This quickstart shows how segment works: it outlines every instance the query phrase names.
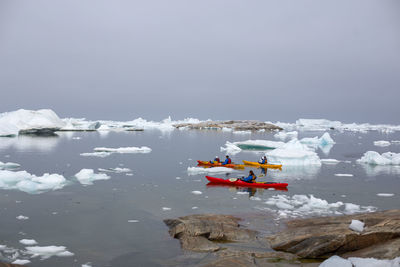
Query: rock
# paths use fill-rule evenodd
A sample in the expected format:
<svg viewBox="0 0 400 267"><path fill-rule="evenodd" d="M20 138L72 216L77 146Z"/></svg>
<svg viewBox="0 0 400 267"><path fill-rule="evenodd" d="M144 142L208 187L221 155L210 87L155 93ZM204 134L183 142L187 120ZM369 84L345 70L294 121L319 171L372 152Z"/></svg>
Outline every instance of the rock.
<svg viewBox="0 0 400 267"><path fill-rule="evenodd" d="M279 251L283 251L295 254L303 258L317 258L326 257L332 254L341 255L348 252L359 251L360 255L374 255L375 258L392 258L400 256L399 244L400 234L400 210L389 210L387 211L356 215L316 218L295 220L288 222L288 229L269 237L268 238L272 248ZM362 233L358 233L349 229L349 225L353 219L361 221L365 223L365 228Z"/></svg>
<svg viewBox="0 0 400 267"><path fill-rule="evenodd" d="M10 263L1 263L0 261L0 267L24 267L25 265L14 264Z"/></svg>
<svg viewBox="0 0 400 267"><path fill-rule="evenodd" d="M188 123L176 124L173 126L177 128L186 127L192 129L217 129L228 128L236 131L253 130L282 130L282 128L278 126L268 123L257 121L246 120L244 121L236 121L230 120L232 121L209 121L198 123Z"/></svg>
<svg viewBox="0 0 400 267"><path fill-rule="evenodd" d="M168 219L164 220L165 224L169 227L169 232L171 236L180 240L183 249L195 251L215 251L221 248L220 246L211 241L225 242L244 241L254 240L256 236L256 232L251 230L240 228L238 222L240 219L232 216L209 214L202 215L193 215L182 217L175 219Z"/></svg>

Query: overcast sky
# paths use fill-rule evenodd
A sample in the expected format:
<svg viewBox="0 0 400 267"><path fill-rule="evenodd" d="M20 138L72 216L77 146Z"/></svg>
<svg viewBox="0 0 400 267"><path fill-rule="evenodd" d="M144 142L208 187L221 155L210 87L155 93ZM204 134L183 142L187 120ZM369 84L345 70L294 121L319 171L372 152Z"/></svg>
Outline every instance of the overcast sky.
<svg viewBox="0 0 400 267"><path fill-rule="evenodd" d="M347 122L400 123L400 0L334 0L330 1L278 0L148 0L144 1L92 0L0 0L0 112L22 109L52 108L61 117L85 117L91 119L105 119L126 120L140 117L159 120L171 115L175 120L187 117L221 119L251 119L292 122L299 118L325 118Z"/></svg>

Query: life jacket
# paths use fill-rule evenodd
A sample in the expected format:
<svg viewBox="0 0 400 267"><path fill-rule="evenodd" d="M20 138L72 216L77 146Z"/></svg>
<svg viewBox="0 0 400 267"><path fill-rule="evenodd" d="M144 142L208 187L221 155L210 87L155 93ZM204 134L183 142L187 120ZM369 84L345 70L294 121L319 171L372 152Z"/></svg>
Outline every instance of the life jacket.
<svg viewBox="0 0 400 267"><path fill-rule="evenodd" d="M232 162L230 158L228 158L228 164L232 164L230 163Z"/></svg>
<svg viewBox="0 0 400 267"><path fill-rule="evenodd" d="M214 161L215 162L216 162L220 163L220 159L219 158L215 158Z"/></svg>

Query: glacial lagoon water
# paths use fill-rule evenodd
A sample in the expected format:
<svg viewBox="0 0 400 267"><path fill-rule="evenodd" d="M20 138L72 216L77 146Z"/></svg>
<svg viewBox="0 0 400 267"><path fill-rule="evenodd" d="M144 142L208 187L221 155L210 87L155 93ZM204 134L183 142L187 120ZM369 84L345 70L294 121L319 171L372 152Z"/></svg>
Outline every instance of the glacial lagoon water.
<svg viewBox="0 0 400 267"><path fill-rule="evenodd" d="M336 144L329 149L316 150L321 159L330 158L340 160L338 164L324 164L320 166L284 167L282 171L270 170L261 180L284 181L289 183L288 191L250 190L225 187L208 187L204 174L188 175L187 167L196 166L196 159L211 160L215 155L224 156L220 149L227 141L241 141L251 139L275 140L273 133L263 132L244 134L217 131L177 130L172 131L146 130L142 132L61 132L51 137L20 136L15 138L0 138L0 161L20 163L21 169L33 174L54 173L61 174L71 182L61 189L37 194L30 194L15 190L0 190L0 245L6 246L10 250L0 250L2 261L14 258L31 260L30 266L81 266L85 264L92 266L157 266L172 265L182 254L178 241L171 238L162 220L197 213L241 214L266 213L279 217L279 207L264 203L279 196L292 200L294 195L311 196L327 204L340 202L360 205L360 210L374 209L379 210L398 208L400 203L400 166L374 166L356 163L367 150L400 153L400 144L394 143L386 147L373 146L376 140L400 140L400 132L384 133L373 131L362 133L329 131ZM25 254L25 245L19 243L20 239L35 239L39 246L63 246L75 255L67 257L54 256L47 259L40 257L31 258ZM86 186L79 183L73 176L84 168L97 170L118 167L131 169L133 175L109 172L110 179L98 181ZM113 154L105 158L80 156L81 153L92 152L94 147L129 147L149 146L153 151L145 154ZM328 205L326 209L311 206L311 210L293 211L295 216L333 215L344 210ZM243 151L231 157L236 162L243 160L257 161L262 152L252 151ZM237 177L247 174L247 170L215 175L221 177ZM321 136L322 132L309 132L299 132L299 138ZM29 218L25 220L16 219L20 214ZM380 193L394 194L385 197L376 195ZM354 176L335 176L335 174L351 174ZM255 169L256 174L260 174L261 170Z"/></svg>

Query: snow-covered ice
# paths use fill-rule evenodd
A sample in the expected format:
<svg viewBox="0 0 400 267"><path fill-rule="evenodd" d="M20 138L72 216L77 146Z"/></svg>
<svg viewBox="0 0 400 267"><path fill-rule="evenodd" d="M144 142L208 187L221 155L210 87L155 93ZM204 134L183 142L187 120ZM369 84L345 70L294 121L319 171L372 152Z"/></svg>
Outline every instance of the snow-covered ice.
<svg viewBox="0 0 400 267"><path fill-rule="evenodd" d="M237 172L231 168L221 167L204 168L200 167L189 167L188 166L187 171L189 175L207 174L211 173L210 174L218 173L221 174L226 173L230 173Z"/></svg>
<svg viewBox="0 0 400 267"><path fill-rule="evenodd" d="M103 173L98 174L94 173L94 170L92 169L82 169L82 170L78 172L75 176L81 184L86 185L92 185L94 181L101 180L107 180L111 177Z"/></svg>
<svg viewBox="0 0 400 267"><path fill-rule="evenodd" d="M337 173L339 174L335 174L333 175L338 176L341 177L339 176L344 177L351 177L355 175L351 174L345 174Z"/></svg>
<svg viewBox="0 0 400 267"><path fill-rule="evenodd" d="M378 152L374 151L367 151L362 157L362 158L357 160L357 162L362 163L364 163L374 165L400 165L400 153L387 152L385 153L379 154Z"/></svg>
<svg viewBox="0 0 400 267"><path fill-rule="evenodd" d="M344 203L340 201L333 203L328 203L328 201L318 198L317 198L312 195L295 195L291 196L283 195L276 195L269 198L265 203L266 204L277 208L278 216L283 218L288 217L299 217L311 215L327 215L350 214L358 213L363 212L371 212L376 210L376 208L371 206L362 206L350 203Z"/></svg>
<svg viewBox="0 0 400 267"><path fill-rule="evenodd" d="M149 153L153 150L151 148L144 146L140 147L126 147L114 148L98 147L94 148L94 151L97 152L119 153L123 154L128 153Z"/></svg>
<svg viewBox="0 0 400 267"><path fill-rule="evenodd" d="M378 141L374 141L374 145L377 146L383 147L390 146L391 144L391 142L382 140Z"/></svg>
<svg viewBox="0 0 400 267"><path fill-rule="evenodd" d="M292 140L288 142L282 146L276 149L266 153L268 158L269 162L280 163L285 166L300 165L321 165L321 161L317 153L296 139L292 139Z"/></svg>
<svg viewBox="0 0 400 267"><path fill-rule="evenodd" d="M23 239L18 241L21 242L19 243L26 245L30 245L28 246L33 245L39 244L33 239Z"/></svg>
<svg viewBox="0 0 400 267"><path fill-rule="evenodd" d="M361 233L364 229L364 224L365 226L364 222L362 222L358 220L352 220L350 226L349 224L349 229L350 229L354 231L359 232Z"/></svg>
<svg viewBox="0 0 400 267"><path fill-rule="evenodd" d="M27 253L32 255L32 257L36 257L40 255L41 259L47 259L53 256L66 257L75 255L74 254L65 249L67 248L64 246L32 246L30 247L26 247Z"/></svg>
<svg viewBox="0 0 400 267"><path fill-rule="evenodd" d="M35 194L53 190L61 189L67 184L67 180L61 175L57 174L52 174L46 173L41 176L37 176L29 173L25 171L19 171L15 172L6 170L0 170L0 189L13 190L19 190L28 193Z"/></svg>
<svg viewBox="0 0 400 267"><path fill-rule="evenodd" d="M332 256L320 264L319 267L374 267L396 267L400 266L400 257L390 260L384 260L372 258L366 258L350 257L347 259L345 259L335 255L336 256Z"/></svg>

